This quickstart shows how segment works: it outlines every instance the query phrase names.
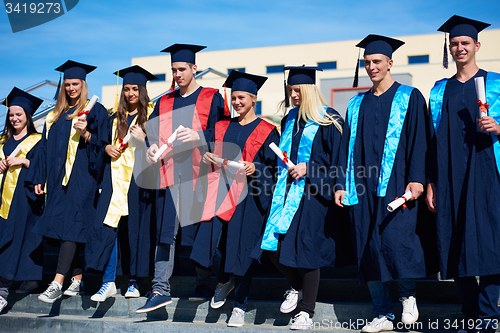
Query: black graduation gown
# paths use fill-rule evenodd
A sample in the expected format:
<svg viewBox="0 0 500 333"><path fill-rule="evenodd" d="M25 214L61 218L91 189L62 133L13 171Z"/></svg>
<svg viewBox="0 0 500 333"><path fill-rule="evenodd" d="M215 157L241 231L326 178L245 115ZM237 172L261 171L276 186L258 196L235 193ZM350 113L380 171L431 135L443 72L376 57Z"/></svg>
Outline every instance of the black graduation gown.
<svg viewBox="0 0 500 333"><path fill-rule="evenodd" d="M342 220L336 212L340 211L335 206L333 192L335 181L335 174L341 137L341 132L332 124L327 126L320 126L313 140L310 159L307 165L306 183L302 199L286 234L280 235L279 240L280 244L279 262L289 267L315 269L322 267L330 267L336 265L336 260L342 253L337 253L342 243L344 243L345 233L341 232L342 226ZM306 122L300 118L295 121L292 137L291 152L289 159L296 165L299 144ZM260 259L262 252L260 240L251 254L251 258ZM328 108L327 112L335 117L342 126L342 117L333 108ZM287 191L293 180L292 176L288 176L287 183ZM281 129L285 128L287 116L281 121Z"/></svg>
<svg viewBox="0 0 500 333"><path fill-rule="evenodd" d="M267 213L272 197L272 189L276 165L276 154L268 147L271 142L279 145L279 133L275 128L270 133L255 156L253 161L257 172L247 177L247 197L237 205L233 215L229 221L225 221L216 216L212 220L197 223L197 229L190 258L205 267L211 266L213 257L218 246L224 246L226 251L224 271L230 273L241 276L245 275L253 260L250 256L251 252L259 242L263 232ZM248 138L263 119L258 119L244 126L238 123L237 118L232 118L223 139L224 143L235 143L234 150L231 145L224 145L223 158L230 160L237 160L244 148ZM229 168L221 171L227 175L221 175L219 186L227 186L225 178L232 182L235 169ZM217 207L221 204L228 190L218 190ZM227 224L227 239L221 239L223 224ZM214 134L206 137L207 142L214 142ZM224 241L224 245L219 243Z"/></svg>
<svg viewBox="0 0 500 333"><path fill-rule="evenodd" d="M65 173L65 165L67 154L67 150L72 121L65 118L74 111L72 107L55 123L51 126L47 140L46 138L46 125L44 128L37 153L32 166L28 171L27 181L32 184L46 184L46 205L42 215L33 229L33 232L46 237L66 241L72 241L82 243L86 242L90 225L95 213L97 198L97 169L88 161L92 154L97 154L99 147L99 123L106 120L108 116L107 111L100 103L96 103L87 116L87 129L92 135L89 143L80 138L70 178L66 187L62 183Z"/></svg>
<svg viewBox="0 0 500 333"><path fill-rule="evenodd" d="M195 226L193 224L199 221L199 215L194 212L193 207L199 205L200 199L193 192L193 185L192 142L182 143L176 139L173 144L175 154L174 155L174 174L175 184L164 189L156 190L157 243L162 244L173 244L174 238L175 223L177 212L176 206L179 201L181 208L182 220L187 222L187 227L183 228L182 233L182 245L191 245L195 230ZM195 110L195 105L202 88L201 87L187 97L182 97L178 91L175 91L175 99L173 104L172 117L172 132L180 125L191 129ZM224 117L223 99L220 93L216 92L212 99L206 130L209 131L213 129L216 122ZM148 131L148 140L152 143L158 143L158 126L149 126ZM156 103L155 108L149 119L153 119L159 116L159 109L161 101ZM200 136L203 140L204 138L200 132ZM161 163L157 163L158 168ZM180 194L180 198L176 197Z"/></svg>
<svg viewBox="0 0 500 333"><path fill-rule="evenodd" d="M418 209L427 209L422 196L420 200L407 202L407 209L400 208L392 213L387 210L388 203L403 195L409 182L425 183L425 156L427 147L425 119L426 109L425 99L416 88L412 91L395 158L385 197L377 197L377 187L391 108L394 96L400 84L396 82L380 96L376 96L370 91L363 99L360 105L356 140L354 146L353 163L359 203L348 208L350 213L352 232L354 237L358 268L358 283L364 283L374 280L379 280L383 282L401 278L418 278L427 276L423 249L420 235L416 233ZM348 119L346 119L339 158L339 175L337 184L341 190L345 187L345 175L350 134Z"/></svg>
<svg viewBox="0 0 500 333"><path fill-rule="evenodd" d="M110 144L114 144L112 135L114 115L109 118L101 132L102 136L100 153L95 157L103 166L102 178L99 183L100 193L96 211L85 252L85 256L87 268L103 271L107 265L118 233L119 255L121 259L121 273L139 277L151 276L152 270L152 262L154 255L155 234L153 214L153 190L140 188L135 181L136 172L133 173L127 196L129 215L121 218L117 229L103 224L103 222L107 214L113 191L111 173L111 159L105 151L105 147ZM130 146L136 144L134 163L145 160L145 150L143 144L136 141L132 138L129 142ZM136 116L135 115L127 117L129 128Z"/></svg>
<svg viewBox="0 0 500 333"><path fill-rule="evenodd" d="M42 280L42 275L43 253L42 236L32 233L32 229L42 212L43 208L44 200L43 196L36 196L33 191L32 187L25 186L25 179L29 169L22 166L20 172L7 219L0 218L0 264L0 276L6 279L19 281L28 280ZM6 142L3 148L4 156L10 155L15 148L28 136L16 141L12 138ZM26 159L31 160L36 153L39 144L37 144L28 152ZM2 193L6 174L4 173L1 180L0 193Z"/></svg>
<svg viewBox="0 0 500 333"><path fill-rule="evenodd" d="M500 181L493 150L491 133L482 133L476 122L480 116L475 88L474 77L487 76L485 70L479 70L475 76L463 83L453 77L448 80L444 94L441 121L436 133L431 122L429 126L433 134L432 147L432 157L429 169L429 181L436 184L437 188L436 196L438 243L441 273L443 278L500 274Z"/></svg>

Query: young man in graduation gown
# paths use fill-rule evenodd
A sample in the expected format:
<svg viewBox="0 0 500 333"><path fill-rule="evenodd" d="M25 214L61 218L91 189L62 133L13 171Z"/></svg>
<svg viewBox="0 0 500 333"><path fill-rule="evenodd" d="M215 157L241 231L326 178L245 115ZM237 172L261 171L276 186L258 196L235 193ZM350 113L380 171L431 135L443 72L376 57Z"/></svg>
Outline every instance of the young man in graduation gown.
<svg viewBox="0 0 500 333"><path fill-rule="evenodd" d="M462 310L467 320L462 329L470 331L494 331L500 314L497 304L500 291L500 182L499 178L500 152L498 137L500 133L500 74L483 70L476 65L475 56L482 45L478 41L478 33L490 25L455 15L437 30L449 33L449 49L456 65L457 71L451 78L437 81L430 94L430 127L432 138L429 148L430 153L426 202L430 209L436 212L441 278L446 279L454 278L463 302ZM481 117L475 85L475 78L484 78L488 116ZM478 283L475 276L480 276Z"/></svg>
<svg viewBox="0 0 500 333"><path fill-rule="evenodd" d="M159 165L160 182L156 200L157 236L157 245L155 263L155 270L152 293L144 306L136 310L137 313L145 313L166 305L171 302L169 279L172 274L175 249L175 240L179 226L192 226L201 219L201 211L197 214L195 198L193 192L196 191L202 156L200 150L204 145L204 135L202 131L213 130L216 122L224 116L223 100L217 89L201 87L195 80L195 76L197 69L195 62L195 54L206 47L202 46L183 44L174 44L161 52L171 52L171 66L173 77L171 92L163 96L157 104L149 119L148 140L152 143L147 153L148 162ZM203 278L205 284L211 284L211 271L204 271L206 276L199 273L198 281ZM154 157L158 149L164 144L169 144L168 149L158 159ZM177 129L176 140L171 143L166 142ZM155 118L159 119L156 126L150 122ZM179 90L174 90L175 82L179 86ZM178 129L181 124L184 128Z"/></svg>
<svg viewBox="0 0 500 333"><path fill-rule="evenodd" d="M405 42L379 35L369 35L356 46L364 48L364 63L366 71L373 84L371 89L352 98L349 102L339 155L339 168L335 200L337 205L349 208L358 265L358 283L367 283L372 297L375 319L362 328L362 332L375 332L393 329L394 316L388 282L396 279L403 307L402 322L409 325L419 319L415 296L415 278L427 276L421 240L416 233L418 203L416 199L423 193L425 180L426 131L425 126L426 103L421 93L415 88L398 83L391 77L392 53ZM411 197L407 203L393 212L387 211L387 205L397 197L403 196L406 191L411 191Z"/></svg>

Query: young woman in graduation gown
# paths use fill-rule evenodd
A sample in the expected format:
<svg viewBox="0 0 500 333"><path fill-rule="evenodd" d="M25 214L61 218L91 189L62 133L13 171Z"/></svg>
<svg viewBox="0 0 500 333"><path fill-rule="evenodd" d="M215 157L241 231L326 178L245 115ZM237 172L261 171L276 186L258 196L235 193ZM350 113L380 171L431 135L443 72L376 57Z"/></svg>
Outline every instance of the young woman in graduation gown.
<svg viewBox="0 0 500 333"><path fill-rule="evenodd" d="M191 257L197 264L207 268L212 265L212 260L218 247L222 255L218 277L219 283L210 304L212 308L219 308L224 304L228 293L235 287L235 299L234 308L227 326L238 327L244 325L244 314L251 282L254 260L250 257L250 253L259 241L263 231L265 217L271 197L276 156L269 147L270 143L278 144L280 135L274 126L255 115L256 93L268 78L249 74L232 71L225 83L225 87L232 88L231 103L238 117L217 122L213 131L206 135L206 141L213 144L211 151L204 154L203 162L211 165L212 171L207 174L208 181L207 192L202 220L199 224L194 241ZM229 161L235 161L242 164L242 168L233 167ZM219 163L215 158L222 158L223 163ZM231 274L235 277L233 282Z"/></svg>
<svg viewBox="0 0 500 333"><path fill-rule="evenodd" d="M7 306L7 297L13 281L24 281L19 291L28 292L38 287L37 280L42 280L42 264L43 256L42 237L31 232L43 208L44 198L34 195L33 188L26 187L24 181L29 168L31 160L36 152L41 136L36 130L31 116L41 104L42 100L15 87L4 102L8 108L6 121L0 143L0 168L1 176L0 191L1 195L0 218L0 312Z"/></svg>
<svg viewBox="0 0 500 333"><path fill-rule="evenodd" d="M79 259L79 250L87 240L89 228L95 213L97 194L97 171L89 162L99 149L98 132L100 122L106 121L108 116L107 111L101 104L97 103L86 113L85 108L88 102L88 87L85 81L86 75L97 67L70 61L55 69L64 73L63 83L54 110L47 115L38 152L26 180L35 186L35 194L42 196L46 191L46 205L43 213L32 231L49 239L60 240L60 249L55 277L46 290L39 296L39 300L49 303L53 303L62 296L62 286L66 274L71 271L72 281L64 295L72 296L79 295L83 290L82 269Z"/></svg>
<svg viewBox="0 0 500 333"><path fill-rule="evenodd" d="M119 248L122 261L122 272L129 272L129 285L124 297L140 297L137 278L150 276L154 256L155 236L155 224L151 223L153 194L151 190L139 188L135 178L144 176L136 166L145 160L145 130L146 122L153 110L154 104L150 103L146 85L147 81L157 78L141 67L136 65L113 73L123 78L122 90L117 110L110 118L101 132L101 151L98 158L102 159L103 169L102 179L100 183L101 192L97 206L97 210L85 251L85 255L87 268L104 271L103 282L99 291L90 298L94 301L102 302L117 292L115 283L118 253Z"/></svg>
<svg viewBox="0 0 500 333"><path fill-rule="evenodd" d="M292 320L291 329L311 329L320 276L320 267L335 266L337 257L336 248L341 242L334 238L342 234L333 230L340 221L334 216L333 191L334 179L332 171L336 165L343 121L340 115L333 109L328 106L315 85L315 74L319 67L285 67L285 70L290 70L287 83L287 95L281 106L286 108L290 100L294 107L281 121L281 136L279 148L283 153L286 162L292 162L294 166L289 167L279 158L277 179L262 241L252 254L253 258L259 258L264 249L274 264L286 278L292 288L285 293L286 298L281 307L280 311L287 314L296 308L298 301L302 300L301 310Z"/></svg>

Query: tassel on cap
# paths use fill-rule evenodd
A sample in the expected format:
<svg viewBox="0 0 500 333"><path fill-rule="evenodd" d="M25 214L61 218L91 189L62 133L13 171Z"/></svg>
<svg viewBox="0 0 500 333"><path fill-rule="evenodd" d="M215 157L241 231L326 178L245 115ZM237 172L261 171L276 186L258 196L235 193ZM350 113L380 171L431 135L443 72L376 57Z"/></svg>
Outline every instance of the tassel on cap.
<svg viewBox="0 0 500 333"><path fill-rule="evenodd" d="M285 107L289 108L288 107L290 106L288 93L287 88L287 84L285 75L285 71L284 73L284 86L285 102Z"/></svg>
<svg viewBox="0 0 500 333"><path fill-rule="evenodd" d="M358 49L358 54L356 67L355 72L353 84L353 88L357 88L358 87L359 75L359 65L360 49Z"/></svg>
<svg viewBox="0 0 500 333"><path fill-rule="evenodd" d="M226 116L230 117L231 115L228 104L227 97L226 87L226 83L224 83L224 116Z"/></svg>
<svg viewBox="0 0 500 333"><path fill-rule="evenodd" d="M443 68L447 69L448 67L448 50L447 43L446 32L445 35L444 51L443 58Z"/></svg>
<svg viewBox="0 0 500 333"><path fill-rule="evenodd" d="M61 82L62 74L60 74L60 77L57 88L56 89L55 95L54 96L54 100L56 101L58 100L59 92L60 94Z"/></svg>
<svg viewBox="0 0 500 333"><path fill-rule="evenodd" d="M119 100L119 71L117 71L117 91L115 101L115 112L118 112Z"/></svg>
<svg viewBox="0 0 500 333"><path fill-rule="evenodd" d="M169 88L168 92L174 91L175 87L175 80L176 79L172 78L172 83L170 88Z"/></svg>

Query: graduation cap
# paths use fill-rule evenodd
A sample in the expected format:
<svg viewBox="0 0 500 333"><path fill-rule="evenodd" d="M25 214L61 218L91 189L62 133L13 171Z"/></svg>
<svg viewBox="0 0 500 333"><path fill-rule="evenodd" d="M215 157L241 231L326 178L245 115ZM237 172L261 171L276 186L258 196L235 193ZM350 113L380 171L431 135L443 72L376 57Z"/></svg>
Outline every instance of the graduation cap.
<svg viewBox="0 0 500 333"><path fill-rule="evenodd" d="M64 79L79 79L84 80L86 79L86 75L96 69L98 67L80 63L70 60L69 60L55 70L64 73Z"/></svg>
<svg viewBox="0 0 500 333"><path fill-rule="evenodd" d="M22 107L27 114L33 115L40 105L42 104L43 100L32 95L16 87L14 87L2 104L8 107L14 106L18 106Z"/></svg>
<svg viewBox="0 0 500 333"><path fill-rule="evenodd" d="M119 76L123 78L123 85L128 84L137 85L141 85L146 86L147 81L159 79L157 77L138 65L135 65L130 67L119 70L113 73L114 74Z"/></svg>
<svg viewBox="0 0 500 333"><path fill-rule="evenodd" d="M443 67L448 69L448 54L446 40L446 33L449 33L449 39L459 36L468 36L472 38L477 41L479 32L490 26L490 24L466 18L458 15L454 15L443 24L437 31L445 32L445 42L444 46Z"/></svg>
<svg viewBox="0 0 500 333"><path fill-rule="evenodd" d="M322 68L317 66L307 66L304 65L300 66L288 66L284 67L284 71L289 70L288 80L284 82L285 100L285 107L289 107L289 101L288 97L287 84L290 85L311 84L315 84L316 75L316 71L322 71Z"/></svg>
<svg viewBox="0 0 500 333"><path fill-rule="evenodd" d="M403 41L388 37L374 34L370 34L357 44L356 43L356 47L364 48L364 56L372 54L382 54L392 59L392 54L400 47L406 43ZM359 54L358 57L353 85L354 89L358 86L359 68Z"/></svg>
<svg viewBox="0 0 500 333"><path fill-rule="evenodd" d="M189 44L174 44L162 50L161 52L167 52L171 53L171 63L178 62L185 62L195 64L195 54L200 51L206 48L206 46L193 45Z"/></svg>
<svg viewBox="0 0 500 333"><path fill-rule="evenodd" d="M232 71L226 80L223 86L232 89L232 91L242 91L250 93L256 95L258 90L260 89L267 79L267 77L259 76L241 72L236 71Z"/></svg>

